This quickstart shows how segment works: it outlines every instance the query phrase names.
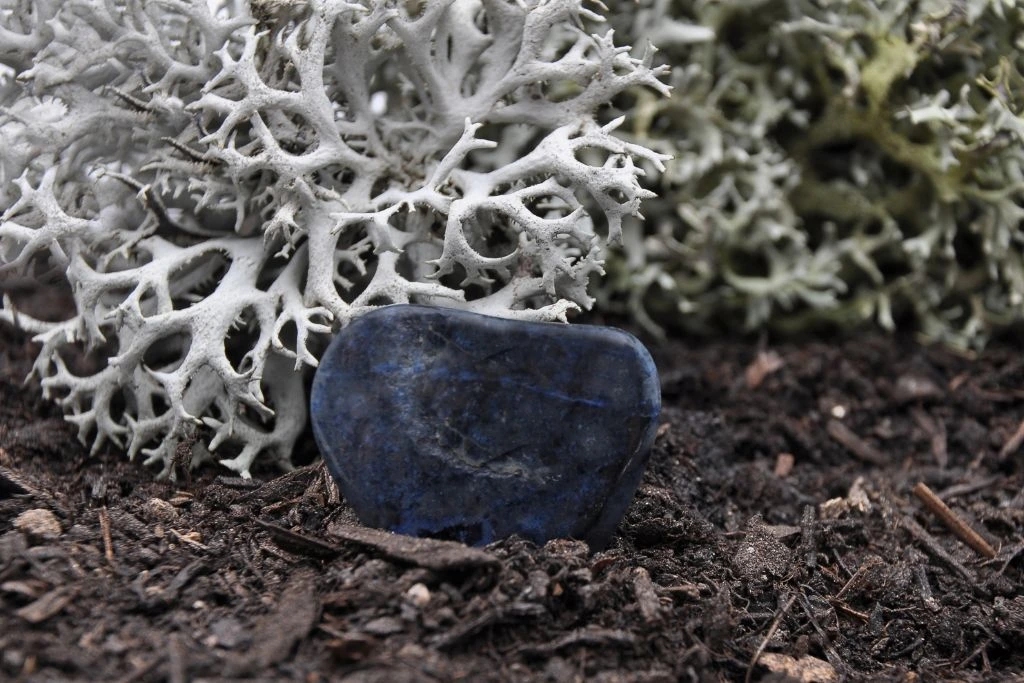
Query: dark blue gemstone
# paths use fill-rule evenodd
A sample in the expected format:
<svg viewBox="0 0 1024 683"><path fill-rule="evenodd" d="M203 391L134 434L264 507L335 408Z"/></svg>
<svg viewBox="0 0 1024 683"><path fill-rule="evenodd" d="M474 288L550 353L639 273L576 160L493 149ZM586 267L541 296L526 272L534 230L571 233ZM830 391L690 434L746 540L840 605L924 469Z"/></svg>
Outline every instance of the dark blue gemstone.
<svg viewBox="0 0 1024 683"><path fill-rule="evenodd" d="M650 354L635 337L614 328L513 321L448 309L399 304L379 309L356 319L333 340L323 357L313 383L311 414L316 441L340 489L364 524L414 536L433 536L478 545L516 534L538 543L561 536L586 540L594 550L606 546L633 496L650 452L660 409L660 386Z"/></svg>

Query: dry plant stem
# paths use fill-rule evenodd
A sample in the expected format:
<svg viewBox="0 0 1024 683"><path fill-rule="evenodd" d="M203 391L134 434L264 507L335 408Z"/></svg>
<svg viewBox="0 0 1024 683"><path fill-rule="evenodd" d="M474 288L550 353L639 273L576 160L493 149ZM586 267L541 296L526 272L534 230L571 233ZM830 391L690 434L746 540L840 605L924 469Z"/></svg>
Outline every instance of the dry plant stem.
<svg viewBox="0 0 1024 683"><path fill-rule="evenodd" d="M930 416L927 412L920 408L915 408L910 412L914 420L929 436L932 452L940 469L945 469L948 464L948 447L945 426L939 421Z"/></svg>
<svg viewBox="0 0 1024 683"><path fill-rule="evenodd" d="M108 512L105 506L99 510L99 518L105 550L105 556L108 562L113 564L114 560L114 556L110 523Z"/></svg>
<svg viewBox="0 0 1024 683"><path fill-rule="evenodd" d="M863 582L867 572L882 563L876 558L869 558L863 563L833 598L835 600L843 600L848 593L853 589L858 588Z"/></svg>
<svg viewBox="0 0 1024 683"><path fill-rule="evenodd" d="M1000 460L1004 460L1017 451L1024 442L1024 420L1022 420L1014 434L1010 438L1004 445L999 454Z"/></svg>
<svg viewBox="0 0 1024 683"><path fill-rule="evenodd" d="M947 499L965 495L988 488L1000 482L1005 478L1001 475L995 475L967 483L954 485L948 487L937 493L940 498Z"/></svg>
<svg viewBox="0 0 1024 683"><path fill-rule="evenodd" d="M921 482L913 487L913 492L931 512L937 516L962 540L987 559L994 559L997 553L995 549L983 538L950 509L925 483Z"/></svg>
<svg viewBox="0 0 1024 683"><path fill-rule="evenodd" d="M803 609L811 624L820 637L820 645L824 650L827 660L842 678L847 668L844 661L831 643L832 642L828 635L824 630L815 616L811 604L804 593L799 593L797 596Z"/></svg>
<svg viewBox="0 0 1024 683"><path fill-rule="evenodd" d="M840 601L834 600L830 600L830 604L837 610L840 611L849 616L857 619L863 622L867 622L870 618L869 614L859 611Z"/></svg>
<svg viewBox="0 0 1024 683"><path fill-rule="evenodd" d="M977 577L967 568L943 548L934 537L908 516L904 516L901 520L902 526L933 555L954 570L972 586L977 586Z"/></svg>
<svg viewBox="0 0 1024 683"><path fill-rule="evenodd" d="M749 683L751 679L754 668L780 624L782 620L788 612L797 598L796 594L793 594L779 610L768 629L757 650L752 658L745 677L745 683Z"/></svg>

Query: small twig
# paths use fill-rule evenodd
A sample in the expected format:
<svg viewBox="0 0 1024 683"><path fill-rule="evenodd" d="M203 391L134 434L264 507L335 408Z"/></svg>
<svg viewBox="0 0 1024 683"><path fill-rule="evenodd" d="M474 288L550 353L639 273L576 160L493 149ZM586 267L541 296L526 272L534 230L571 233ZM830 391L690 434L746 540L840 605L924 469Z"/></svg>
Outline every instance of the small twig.
<svg viewBox="0 0 1024 683"><path fill-rule="evenodd" d="M999 459L1004 460L1019 449L1024 442L1024 420L1022 420L1014 434L1010 438L1003 446L999 453Z"/></svg>
<svg viewBox="0 0 1024 683"><path fill-rule="evenodd" d="M323 559L332 559L341 553L343 549L338 546L313 537L298 533L276 524L257 519L254 522L268 531L272 541L288 552Z"/></svg>
<svg viewBox="0 0 1024 683"><path fill-rule="evenodd" d="M214 483L223 486L230 488L245 489L249 490L256 489L263 485L262 481L251 479L245 479L241 477L234 477L222 475L215 478Z"/></svg>
<svg viewBox="0 0 1024 683"><path fill-rule="evenodd" d="M839 654L832 645L831 641L813 613L813 609L807 597L802 593L798 593L797 596L800 600L802 608L815 630L818 634L821 641L821 646L825 652L826 658L836 672L843 676L846 669L846 665Z"/></svg>
<svg viewBox="0 0 1024 683"><path fill-rule="evenodd" d="M926 568L922 565L915 565L914 572L917 578L922 602L930 611L937 612L941 610L941 606L934 598L928 578Z"/></svg>
<svg viewBox="0 0 1024 683"><path fill-rule="evenodd" d="M928 434L933 455L939 468L946 469L948 462L948 453L947 436L944 424L940 421L933 418L926 411L916 406L911 412L912 417L919 427Z"/></svg>
<svg viewBox="0 0 1024 683"><path fill-rule="evenodd" d="M960 662L957 666L957 668L962 668L968 663L988 648L991 644L991 640L986 640L977 648L965 659Z"/></svg>
<svg viewBox="0 0 1024 683"><path fill-rule="evenodd" d="M833 598L835 600L843 600L844 598L851 589L858 588L863 584L867 572L882 563L879 557L873 556L869 556L861 565L841 589L837 592Z"/></svg>
<svg viewBox="0 0 1024 683"><path fill-rule="evenodd" d="M1011 562L1019 556L1024 550L1024 543L1019 543L1008 548L1004 546L1002 549L1004 552L1006 558L1003 562L1001 568L995 573L999 575L1003 574Z"/></svg>
<svg viewBox="0 0 1024 683"><path fill-rule="evenodd" d="M913 487L913 492L928 509L941 519L946 526L963 541L980 554L988 559L992 559L997 555L996 550L982 537L955 513L922 481Z"/></svg>
<svg viewBox="0 0 1024 683"><path fill-rule="evenodd" d="M189 679L187 671L187 661L183 643L179 635L173 634L168 643L168 672L167 679L172 683L187 683Z"/></svg>
<svg viewBox="0 0 1024 683"><path fill-rule="evenodd" d="M908 516L904 516L900 519L903 526L917 540L936 558L944 562L962 576L969 584L977 586L976 576L941 546L938 541L915 521Z"/></svg>
<svg viewBox="0 0 1024 683"><path fill-rule="evenodd" d="M280 510L293 506L302 501L303 496L299 496L290 499L276 502L261 509L261 514L269 514L277 512Z"/></svg>
<svg viewBox="0 0 1024 683"><path fill-rule="evenodd" d="M866 623L870 618L869 614L856 610L845 603L834 599L829 601L835 609L859 620Z"/></svg>
<svg viewBox="0 0 1024 683"><path fill-rule="evenodd" d="M936 493L936 495L945 500L970 494L988 488L1004 479L1003 475L994 475L990 477L976 480L972 482L952 485Z"/></svg>
<svg viewBox="0 0 1024 683"><path fill-rule="evenodd" d="M769 628L754 654L749 665L745 678L745 683L750 683L753 671L757 663L777 629L797 598L796 594L790 595L790 597L777 612Z"/></svg>
<svg viewBox="0 0 1024 683"><path fill-rule="evenodd" d="M192 538L190 534L184 534L172 528L170 531L177 539L183 543L202 550L208 550L208 546Z"/></svg>
<svg viewBox="0 0 1024 683"><path fill-rule="evenodd" d="M105 551L105 556L108 562L114 564L114 555L111 532L110 520L106 506L103 506L99 512L99 518Z"/></svg>
<svg viewBox="0 0 1024 683"><path fill-rule="evenodd" d="M843 446L856 457L871 464L880 465L886 465L888 460L882 453L859 437L844 424L836 419L830 419L826 426L826 430L830 437Z"/></svg>

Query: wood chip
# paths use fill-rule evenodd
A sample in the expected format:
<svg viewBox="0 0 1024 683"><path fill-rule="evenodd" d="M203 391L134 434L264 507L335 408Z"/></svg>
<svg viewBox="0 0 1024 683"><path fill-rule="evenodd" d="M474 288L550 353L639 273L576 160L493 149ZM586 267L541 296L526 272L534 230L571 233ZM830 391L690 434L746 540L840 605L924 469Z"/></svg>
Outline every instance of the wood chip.
<svg viewBox="0 0 1024 683"><path fill-rule="evenodd" d="M231 672L234 676L262 669L287 659L298 643L310 633L315 626L320 614L320 605L316 592L315 574L309 570L299 570L286 579L285 587L273 611L258 620L253 630L252 646L248 653L237 661Z"/></svg>
<svg viewBox="0 0 1024 683"><path fill-rule="evenodd" d="M638 567L633 570L633 590L641 614L647 623L653 623L659 620L662 614L661 604L654 585L646 569L642 567Z"/></svg>
<svg viewBox="0 0 1024 683"><path fill-rule="evenodd" d="M795 464L795 456L790 453L779 453L777 456L774 471L775 476L782 478L787 477L791 472Z"/></svg>
<svg viewBox="0 0 1024 683"><path fill-rule="evenodd" d="M298 468L281 476L266 482L257 488L242 495L234 502L241 503L264 503L268 501L281 501L288 500L301 495L313 484L321 463L317 463Z"/></svg>
<svg viewBox="0 0 1024 683"><path fill-rule="evenodd" d="M36 579L31 579L26 581L7 581L0 584L0 592L17 594L29 599L35 600L45 593L48 586L46 582Z"/></svg>
<svg viewBox="0 0 1024 683"><path fill-rule="evenodd" d="M474 568L497 569L500 565L499 559L483 550L466 546L456 542L405 536L383 531L342 523L335 523L328 527L328 535L349 542L358 544L372 549L390 559L437 571Z"/></svg>
<svg viewBox="0 0 1024 683"><path fill-rule="evenodd" d="M774 673L783 674L789 678L804 683L830 683L839 679L838 674L831 664L824 660L808 655L797 658L782 653L763 653L758 663Z"/></svg>
<svg viewBox="0 0 1024 683"><path fill-rule="evenodd" d="M627 631L594 627L588 627L573 631L566 635L554 641L537 645L526 645L518 648L517 652L524 655L538 657L549 656L558 651L574 646L605 647L613 646L628 647L635 645L638 640L636 636Z"/></svg>
<svg viewBox="0 0 1024 683"><path fill-rule="evenodd" d="M845 448L852 454L861 460L876 465L884 465L888 463L889 459L874 447L850 430L844 423L836 419L830 419L826 428L830 437Z"/></svg>
<svg viewBox="0 0 1024 683"><path fill-rule="evenodd" d="M748 365L745 371L745 378L748 389L755 389L763 382L766 377L782 368L784 363L781 357L775 351L759 351L753 362Z"/></svg>
<svg viewBox="0 0 1024 683"><path fill-rule="evenodd" d="M6 467L0 466L0 499L9 497L26 495L31 496L36 495L37 491L25 478L16 472ZM1 447L0 453L5 453Z"/></svg>
<svg viewBox="0 0 1024 683"><path fill-rule="evenodd" d="M61 612L75 597L75 591L65 587L61 587L48 592L37 600L17 610L14 614L32 624L38 624Z"/></svg>
<svg viewBox="0 0 1024 683"><path fill-rule="evenodd" d="M202 543L202 536L198 531L180 532L174 529L170 529L171 533L180 541L192 547L203 550L208 550L208 546Z"/></svg>
<svg viewBox="0 0 1024 683"><path fill-rule="evenodd" d="M268 531L272 540L279 546L288 552L323 559L331 559L335 557L341 552L341 548L335 545L313 537L295 532L275 524L256 519L257 524Z"/></svg>

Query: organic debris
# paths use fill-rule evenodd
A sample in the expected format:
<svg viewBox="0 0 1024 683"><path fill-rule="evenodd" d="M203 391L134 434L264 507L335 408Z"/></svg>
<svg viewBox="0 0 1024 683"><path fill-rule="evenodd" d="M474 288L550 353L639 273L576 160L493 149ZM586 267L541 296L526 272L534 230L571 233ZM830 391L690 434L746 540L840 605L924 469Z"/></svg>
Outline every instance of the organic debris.
<svg viewBox="0 0 1024 683"><path fill-rule="evenodd" d="M1007 389L1024 385L1024 366L1016 349L995 347L975 362L944 351L871 335L846 342L775 345L783 364L752 391L744 380L753 345L737 342L673 344L656 351L662 373L665 409L648 472L610 548L595 554L580 541L558 540L539 547L513 537L482 549L368 529L358 523L318 461L285 474L257 469L251 482L224 477L214 468L200 469L190 487L159 480L113 451L90 457L73 442L74 430L20 385L32 356L22 336L0 327L0 529L0 674L3 679L179 681L225 677L288 680L554 680L644 681L749 680L1005 680L1024 673L1024 494L1024 474L1018 460L1000 460L999 451L1024 417L1024 398ZM922 481L962 523L996 550L991 561L964 542L913 491ZM908 401L892 378L926 375L949 391ZM948 461L940 467L917 410L946 427ZM835 436L837 420L880 457L868 462ZM50 531L62 530L55 536L14 520L45 516ZM308 433L295 459L309 462L314 453ZM797 465L778 471L779 454L790 454Z"/></svg>

